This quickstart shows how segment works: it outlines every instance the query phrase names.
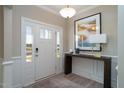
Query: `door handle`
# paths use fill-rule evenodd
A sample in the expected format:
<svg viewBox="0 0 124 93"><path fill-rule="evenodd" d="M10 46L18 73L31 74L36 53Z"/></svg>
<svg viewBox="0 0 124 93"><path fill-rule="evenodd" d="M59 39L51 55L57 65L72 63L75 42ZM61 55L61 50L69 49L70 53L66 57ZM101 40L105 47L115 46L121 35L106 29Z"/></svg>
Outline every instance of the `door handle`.
<svg viewBox="0 0 124 93"><path fill-rule="evenodd" d="M35 52L38 53L38 48L37 49L36 47Z"/></svg>
<svg viewBox="0 0 124 93"><path fill-rule="evenodd" d="M35 57L38 57L38 48L36 48L35 51L36 55L35 53Z"/></svg>

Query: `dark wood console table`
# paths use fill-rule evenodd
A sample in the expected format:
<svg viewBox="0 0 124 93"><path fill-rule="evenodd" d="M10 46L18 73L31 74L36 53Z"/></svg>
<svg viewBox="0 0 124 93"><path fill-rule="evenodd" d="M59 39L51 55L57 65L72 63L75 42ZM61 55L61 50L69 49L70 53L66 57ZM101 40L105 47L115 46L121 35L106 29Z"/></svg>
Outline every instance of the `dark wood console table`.
<svg viewBox="0 0 124 93"><path fill-rule="evenodd" d="M78 57L92 59L104 61L104 88L111 88L111 57L107 57L103 56L99 57L96 57L92 55L78 54L74 54L66 53L65 56L65 62L64 66L65 64L64 71L64 72L67 76L67 74L72 73L72 57Z"/></svg>

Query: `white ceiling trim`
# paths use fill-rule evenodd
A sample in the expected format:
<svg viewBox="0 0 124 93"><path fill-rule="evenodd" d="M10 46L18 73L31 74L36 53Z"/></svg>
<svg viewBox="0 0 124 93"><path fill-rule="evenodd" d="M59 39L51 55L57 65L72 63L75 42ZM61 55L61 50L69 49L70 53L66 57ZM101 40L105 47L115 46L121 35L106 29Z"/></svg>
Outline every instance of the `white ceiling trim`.
<svg viewBox="0 0 124 93"><path fill-rule="evenodd" d="M54 10L49 8L44 5L38 5L37 7L41 8L52 13L56 15L61 16L59 13L60 12L54 11ZM82 14L81 13L89 10L100 6L101 5L92 5L94 6L90 6L84 9L81 9L78 13L77 11L76 15Z"/></svg>
<svg viewBox="0 0 124 93"><path fill-rule="evenodd" d="M41 8L52 13L60 16L61 15L57 12L49 8L44 5L38 5L37 7Z"/></svg>
<svg viewBox="0 0 124 93"><path fill-rule="evenodd" d="M99 5L93 5L95 6L90 6L86 8L81 10L77 13L75 14L78 15L84 12L95 8L101 6Z"/></svg>

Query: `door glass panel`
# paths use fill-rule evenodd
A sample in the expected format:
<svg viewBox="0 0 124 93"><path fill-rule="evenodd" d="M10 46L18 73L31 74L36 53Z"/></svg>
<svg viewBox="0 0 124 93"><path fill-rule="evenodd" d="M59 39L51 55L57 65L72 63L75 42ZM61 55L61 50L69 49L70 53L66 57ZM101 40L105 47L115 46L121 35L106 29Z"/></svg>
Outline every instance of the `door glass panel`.
<svg viewBox="0 0 124 93"><path fill-rule="evenodd" d="M45 31L42 29L40 29L40 37L42 40L45 36Z"/></svg>
<svg viewBox="0 0 124 93"><path fill-rule="evenodd" d="M57 32L57 36L56 40L57 44L57 52L56 53L58 58L60 58L60 32Z"/></svg>
<svg viewBox="0 0 124 93"><path fill-rule="evenodd" d="M33 41L32 28L29 26L27 26L26 29L26 62L32 62L32 47Z"/></svg>
<svg viewBox="0 0 124 93"><path fill-rule="evenodd" d="M48 34L49 36L49 33L47 29L45 29L45 39L48 39L49 38Z"/></svg>
<svg viewBox="0 0 124 93"><path fill-rule="evenodd" d="M52 37L51 32L53 31L49 30L48 33L48 39L51 39Z"/></svg>
<svg viewBox="0 0 124 93"><path fill-rule="evenodd" d="M43 39L51 39L51 31L47 29L40 29L40 38Z"/></svg>

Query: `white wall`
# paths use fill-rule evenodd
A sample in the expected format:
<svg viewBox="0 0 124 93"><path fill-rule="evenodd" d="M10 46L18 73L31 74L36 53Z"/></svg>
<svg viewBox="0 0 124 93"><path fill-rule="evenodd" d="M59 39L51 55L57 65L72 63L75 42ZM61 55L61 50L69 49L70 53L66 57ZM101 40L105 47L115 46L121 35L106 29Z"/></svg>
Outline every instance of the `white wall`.
<svg viewBox="0 0 124 93"><path fill-rule="evenodd" d="M124 6L118 6L118 87L120 88L124 88L124 40L123 42L124 38Z"/></svg>
<svg viewBox="0 0 124 93"><path fill-rule="evenodd" d="M12 82L12 87L16 88L23 87L22 85L23 81L22 70L22 65L21 58L19 55L18 57L14 57L12 58L13 62L12 67L12 77L13 75Z"/></svg>

